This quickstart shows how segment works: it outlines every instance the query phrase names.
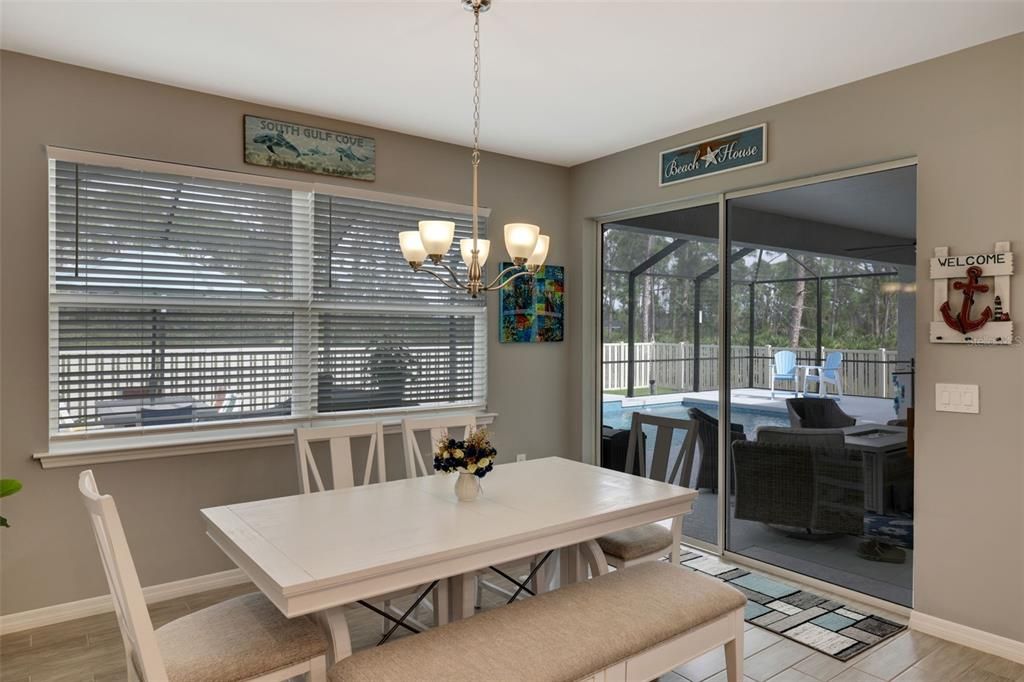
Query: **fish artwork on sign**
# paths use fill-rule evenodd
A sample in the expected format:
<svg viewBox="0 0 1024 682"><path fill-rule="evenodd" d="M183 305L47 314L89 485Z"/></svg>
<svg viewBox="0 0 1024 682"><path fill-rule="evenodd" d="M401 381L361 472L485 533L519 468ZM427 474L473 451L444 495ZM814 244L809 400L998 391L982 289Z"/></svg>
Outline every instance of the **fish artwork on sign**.
<svg viewBox="0 0 1024 682"><path fill-rule="evenodd" d="M286 138L281 132L274 134L267 133L259 135L254 138L255 143L264 145L272 154L279 155L275 147L286 149L292 152L297 157L301 156L299 149Z"/></svg>
<svg viewBox="0 0 1024 682"><path fill-rule="evenodd" d="M339 155L340 161L348 161L359 164L367 162L367 158L359 156L346 147L340 147L341 146L335 148Z"/></svg>
<svg viewBox="0 0 1024 682"><path fill-rule="evenodd" d="M375 181L376 142L374 138L360 135L254 116L246 115L243 123L244 161L249 164L369 181Z"/></svg>

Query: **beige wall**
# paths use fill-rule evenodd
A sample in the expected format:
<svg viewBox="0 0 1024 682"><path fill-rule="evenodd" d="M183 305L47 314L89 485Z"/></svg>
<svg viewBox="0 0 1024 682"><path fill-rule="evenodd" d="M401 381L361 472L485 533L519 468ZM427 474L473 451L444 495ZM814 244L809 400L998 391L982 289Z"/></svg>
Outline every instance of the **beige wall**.
<svg viewBox="0 0 1024 682"><path fill-rule="evenodd" d="M592 448L584 416L593 410L594 385L585 383L594 362L594 249L597 227L588 217L703 194L755 186L912 156L918 156L917 438L916 471L915 608L925 613L1024 642L1024 346L974 347L929 344L927 330L933 307L927 264L934 246L949 245L954 253L985 251L997 240L1012 240L1019 257L1024 251L1024 33L1012 37L817 94L618 153L574 168L571 177L573 242L582 245L570 263L570 287L586 295L570 299L568 335L576 361L571 376L578 453ZM768 164L659 189L655 171L658 151L764 121L769 123ZM980 415L936 414L933 387L937 381L980 384ZM1017 326L1024 322L1024 273L1012 282Z"/></svg>
<svg viewBox="0 0 1024 682"><path fill-rule="evenodd" d="M5 52L0 57L2 226L0 237L2 300L0 464L4 476L22 479L24 491L4 500L3 511L15 527L2 531L1 613L12 613L101 594L106 591L98 556L76 492L77 468L42 471L30 454L47 449L47 169L44 144L321 182L333 182L325 177L247 166L241 161L242 114L251 113L377 137L377 182L335 181L339 184L460 203L470 200L469 151L462 147L145 82ZM201 507L293 493L297 484L290 448L274 448L242 452L215 453L94 466L100 486L117 497L143 585L159 584L232 567L205 537L198 511ZM494 296L489 313L489 408L500 415L494 427L496 444L507 458L524 451L532 457L565 454L571 442L566 432L568 344L496 344ZM568 169L485 153L481 167L481 203L493 209L493 226L520 219L538 223L552 236L551 263L560 264L568 257Z"/></svg>
<svg viewBox="0 0 1024 682"><path fill-rule="evenodd" d="M569 170L503 157L485 156L482 202L494 209L493 225L519 217L538 222L553 236L552 262L568 265L568 342L546 346L499 346L490 342L491 407L501 415L494 431L504 454L589 456L595 444L585 416L596 412L592 379L596 298L596 225L587 218L609 212L907 157L918 156L918 272L923 274L933 246L948 245L955 251L985 250L996 240L1011 239L1019 253L1024 247L1024 35L1017 36L797 100L600 159ZM28 458L46 445L46 181L44 143L250 172L240 159L239 130L242 113L259 113L378 137L378 180L373 189L465 203L469 177L464 148L3 53L0 74L3 197L0 267L1 282L2 475L23 478L27 489L3 504L16 526L2 533L1 613L10 613L104 593L98 559L74 492L77 469L42 470ZM1024 633L1024 346L976 348L930 345L925 329L932 312L929 282L918 279L918 362L916 606L922 612L1022 641ZM96 466L100 483L119 498L144 584L156 584L230 567L206 539L196 511L203 506L290 493L296 485L289 451L282 449L204 455ZM765 120L769 123L770 161L765 165L661 189L653 173L658 150ZM935 414L932 387L937 380L980 384L982 412L978 415ZM1015 277L1014 300L1024 302L1024 277ZM312 177L280 171L282 177Z"/></svg>

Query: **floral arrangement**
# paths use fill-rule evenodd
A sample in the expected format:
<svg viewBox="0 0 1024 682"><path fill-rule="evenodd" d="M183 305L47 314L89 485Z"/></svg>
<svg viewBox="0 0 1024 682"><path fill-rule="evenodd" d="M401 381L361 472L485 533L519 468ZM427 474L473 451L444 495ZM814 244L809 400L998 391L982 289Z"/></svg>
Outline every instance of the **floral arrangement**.
<svg viewBox="0 0 1024 682"><path fill-rule="evenodd" d="M434 458L434 470L448 473L456 472L473 474L479 478L483 477L492 470L497 453L489 441L487 431L483 429L469 431L464 441L450 438L446 435L437 441Z"/></svg>

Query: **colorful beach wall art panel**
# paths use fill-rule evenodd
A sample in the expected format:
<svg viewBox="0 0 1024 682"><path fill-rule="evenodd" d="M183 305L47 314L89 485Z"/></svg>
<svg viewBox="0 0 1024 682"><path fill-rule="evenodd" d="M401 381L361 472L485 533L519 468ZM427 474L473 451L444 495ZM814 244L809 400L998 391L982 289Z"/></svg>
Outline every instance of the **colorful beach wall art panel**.
<svg viewBox="0 0 1024 682"><path fill-rule="evenodd" d="M543 267L532 277L526 276L518 278L508 287L500 291L499 322L499 342L505 343L560 342L564 340L564 267L548 265ZM511 267L512 263L501 263L501 269Z"/></svg>

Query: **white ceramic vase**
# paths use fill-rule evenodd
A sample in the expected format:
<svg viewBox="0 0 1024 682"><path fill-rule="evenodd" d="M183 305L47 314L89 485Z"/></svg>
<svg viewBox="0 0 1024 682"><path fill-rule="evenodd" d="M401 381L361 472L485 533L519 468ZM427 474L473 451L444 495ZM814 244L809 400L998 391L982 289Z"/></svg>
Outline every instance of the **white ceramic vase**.
<svg viewBox="0 0 1024 682"><path fill-rule="evenodd" d="M479 496L481 489L479 477L474 474L466 472L459 472L458 476L455 483L455 493L459 501L466 502L473 501Z"/></svg>

